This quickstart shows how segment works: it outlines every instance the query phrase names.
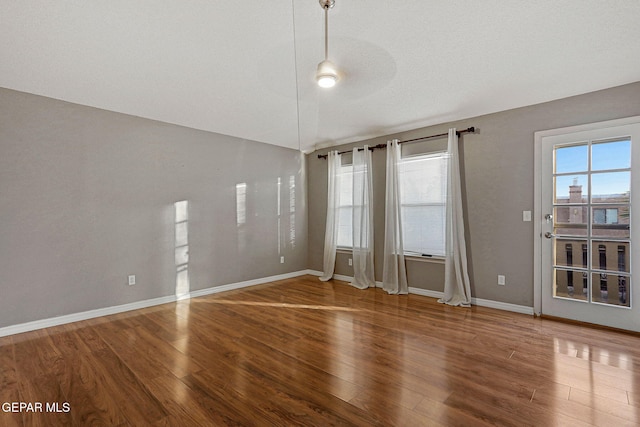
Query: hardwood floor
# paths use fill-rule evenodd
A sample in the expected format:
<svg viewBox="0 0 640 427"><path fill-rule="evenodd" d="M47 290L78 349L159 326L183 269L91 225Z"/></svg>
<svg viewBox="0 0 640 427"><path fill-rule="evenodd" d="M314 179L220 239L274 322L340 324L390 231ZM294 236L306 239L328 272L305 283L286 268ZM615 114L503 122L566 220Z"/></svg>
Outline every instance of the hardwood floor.
<svg viewBox="0 0 640 427"><path fill-rule="evenodd" d="M303 277L2 338L0 340L0 425L34 426L41 425L221 426L226 425L286 426L293 425L422 426L529 426L637 426L640 422L640 337L617 332L590 328L480 307L468 309L444 306L422 295L391 296L378 289L358 290L338 281L322 283L314 276ZM10 402L43 403L43 412L4 412ZM57 412L47 412L46 404L58 403Z"/></svg>

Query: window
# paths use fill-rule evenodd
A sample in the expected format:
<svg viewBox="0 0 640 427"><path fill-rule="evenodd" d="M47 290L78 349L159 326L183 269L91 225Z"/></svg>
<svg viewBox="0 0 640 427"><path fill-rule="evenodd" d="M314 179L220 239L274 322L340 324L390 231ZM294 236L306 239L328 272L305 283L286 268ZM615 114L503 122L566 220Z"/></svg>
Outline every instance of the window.
<svg viewBox="0 0 640 427"><path fill-rule="evenodd" d="M401 200L402 229L404 248L405 253L410 254L445 256L446 199L447 185L447 162L448 156L446 152L441 152L404 158L399 165L399 180Z"/></svg>
<svg viewBox="0 0 640 427"><path fill-rule="evenodd" d="M618 208L594 208L593 211L594 218L593 220L594 224L618 224Z"/></svg>
<svg viewBox="0 0 640 427"><path fill-rule="evenodd" d="M351 248L353 245L352 219L353 201L353 165L342 165L339 176L339 188L340 190L338 216L338 232L337 247Z"/></svg>

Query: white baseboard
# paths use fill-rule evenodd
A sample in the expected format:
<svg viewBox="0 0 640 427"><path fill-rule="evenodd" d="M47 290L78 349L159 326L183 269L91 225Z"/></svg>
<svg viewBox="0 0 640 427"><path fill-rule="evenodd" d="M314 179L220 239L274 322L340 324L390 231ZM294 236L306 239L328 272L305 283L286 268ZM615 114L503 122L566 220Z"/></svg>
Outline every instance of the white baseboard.
<svg viewBox="0 0 640 427"><path fill-rule="evenodd" d="M342 275L334 274L333 278L339 280L343 281L348 282L350 283L353 279L353 277Z"/></svg>
<svg viewBox="0 0 640 427"><path fill-rule="evenodd" d="M333 274L333 279L339 280L342 281L349 282L349 283L353 281L353 277L344 275L337 274ZM323 272L315 270L307 270L307 274L311 275L322 276ZM382 282L376 281L376 287L378 288L382 288Z"/></svg>
<svg viewBox="0 0 640 427"><path fill-rule="evenodd" d="M320 277L321 275L322 277L323 273L322 271L314 270L309 269L308 271L307 269L307 274L308 274Z"/></svg>
<svg viewBox="0 0 640 427"><path fill-rule="evenodd" d="M300 271L272 276L224 285L209 288L190 292L190 297L198 297L216 293L228 291L263 284L275 281L283 280L309 274L308 270L302 270Z"/></svg>
<svg viewBox="0 0 640 427"><path fill-rule="evenodd" d="M307 275L322 276L322 272L309 269L284 274L223 285L195 291L180 296L172 295L115 306L81 312L4 327L0 329L0 337L12 335L26 332L99 317L125 312L178 301L257 285ZM533 315L533 308L501 302L476 298L472 298L472 304L492 308L525 314ZM409 287L409 293L435 298L440 298L444 296L442 292ZM351 282L353 278L348 276L340 275L334 275L334 279ZM382 282L376 282L376 287L382 287Z"/></svg>
<svg viewBox="0 0 640 427"><path fill-rule="evenodd" d="M534 313L533 307L529 307L496 301L476 298L472 297L471 301L473 305L497 309L524 314L533 315ZM443 297L443 292L423 289L414 287L409 287L409 293L439 299ZM351 282L353 278L348 276L335 274L333 277L338 280L349 282ZM320 276L324 273L314 270L308 270L307 274ZM382 282L376 282L376 287L382 287Z"/></svg>
<svg viewBox="0 0 640 427"><path fill-rule="evenodd" d="M177 300L176 296L172 295L115 306L103 308L65 315L23 323L6 327L0 328L0 337L22 333L31 331L60 325L89 319L104 316L130 311L173 302Z"/></svg>
<svg viewBox="0 0 640 427"><path fill-rule="evenodd" d="M409 287L409 293L439 299L443 297L443 292L423 289L421 288Z"/></svg>
<svg viewBox="0 0 640 427"><path fill-rule="evenodd" d="M534 313L533 307L530 307L490 300L481 299L471 297L472 304L480 306L519 313L524 314L533 315Z"/></svg>
<svg viewBox="0 0 640 427"><path fill-rule="evenodd" d="M308 274L314 274L310 269L300 271L251 280L224 285L193 291L189 293L181 295L172 295L115 306L102 308L24 323L0 328L0 337L12 335L75 322L130 311L197 297L276 281L297 277Z"/></svg>

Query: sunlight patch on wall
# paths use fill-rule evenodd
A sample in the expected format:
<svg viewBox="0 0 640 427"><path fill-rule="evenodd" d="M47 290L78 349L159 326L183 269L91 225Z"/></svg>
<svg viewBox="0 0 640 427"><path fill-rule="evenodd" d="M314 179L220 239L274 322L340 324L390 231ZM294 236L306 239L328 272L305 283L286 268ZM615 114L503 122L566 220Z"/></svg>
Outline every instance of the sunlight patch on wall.
<svg viewBox="0 0 640 427"><path fill-rule="evenodd" d="M277 235L278 255L282 255L282 233L281 202L282 180L279 176L277 179L277 202L276 200L277 206Z"/></svg>
<svg viewBox="0 0 640 427"><path fill-rule="evenodd" d="M189 273L188 269L189 257L188 222L188 201L185 200L174 203L175 215L175 254L176 276L175 296L179 297L188 295L190 291Z"/></svg>
<svg viewBox="0 0 640 427"><path fill-rule="evenodd" d="M291 248L295 248L296 238L296 227L295 214L296 210L295 181L295 176L291 175L289 178L289 243L291 246Z"/></svg>
<svg viewBox="0 0 640 427"><path fill-rule="evenodd" d="M240 225L246 224L246 199L247 183L240 183L236 185L236 216L237 226L242 226Z"/></svg>
<svg viewBox="0 0 640 427"><path fill-rule="evenodd" d="M245 253L247 245L247 232L246 228L247 218L247 183L243 182L235 185L236 207L237 242L238 253L241 254Z"/></svg>

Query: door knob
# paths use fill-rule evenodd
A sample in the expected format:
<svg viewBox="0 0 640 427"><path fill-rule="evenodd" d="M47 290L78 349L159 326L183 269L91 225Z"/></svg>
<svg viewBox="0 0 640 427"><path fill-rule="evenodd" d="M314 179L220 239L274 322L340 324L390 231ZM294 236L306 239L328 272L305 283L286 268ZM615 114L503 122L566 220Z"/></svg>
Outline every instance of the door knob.
<svg viewBox="0 0 640 427"><path fill-rule="evenodd" d="M549 239L550 239L556 236L556 235L550 232L545 232L544 236Z"/></svg>

